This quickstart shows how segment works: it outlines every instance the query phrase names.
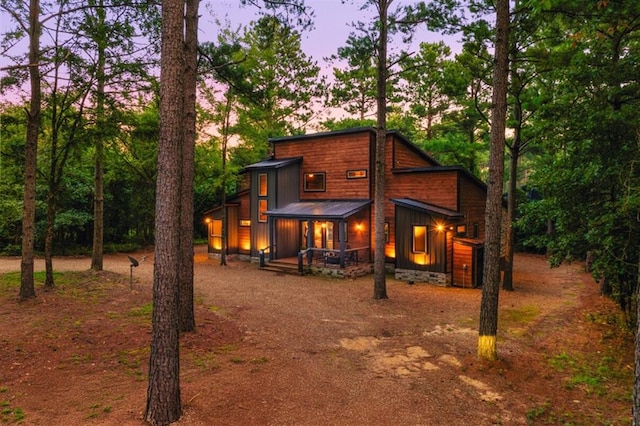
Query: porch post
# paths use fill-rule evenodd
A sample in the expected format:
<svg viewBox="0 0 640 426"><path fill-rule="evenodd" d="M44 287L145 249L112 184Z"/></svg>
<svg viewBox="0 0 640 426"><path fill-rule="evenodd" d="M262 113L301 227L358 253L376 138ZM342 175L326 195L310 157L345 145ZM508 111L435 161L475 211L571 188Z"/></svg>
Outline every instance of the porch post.
<svg viewBox="0 0 640 426"><path fill-rule="evenodd" d="M309 251L308 252L308 263L310 264L312 263L312 259L314 255L315 254L313 250L309 250L314 247L313 246L313 242L314 230L313 221L311 220L307 220L307 227L306 246Z"/></svg>
<svg viewBox="0 0 640 426"><path fill-rule="evenodd" d="M274 250L277 249L276 243L277 245L276 231L275 233L276 228L275 223L277 219L276 219L272 217L268 218L269 224L268 229L269 227L269 261L274 260Z"/></svg>
<svg viewBox="0 0 640 426"><path fill-rule="evenodd" d="M340 252L339 257L340 267L343 268L345 267L345 254L346 244L345 239L346 241L345 228L345 221L346 220L342 219L339 222L339 238Z"/></svg>

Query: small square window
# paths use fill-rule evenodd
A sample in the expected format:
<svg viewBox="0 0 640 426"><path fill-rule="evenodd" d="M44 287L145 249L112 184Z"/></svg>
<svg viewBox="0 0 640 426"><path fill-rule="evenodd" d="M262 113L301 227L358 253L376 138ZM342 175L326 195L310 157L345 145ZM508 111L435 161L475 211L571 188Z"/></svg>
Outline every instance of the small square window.
<svg viewBox="0 0 640 426"><path fill-rule="evenodd" d="M326 190L325 185L325 181L326 173L322 172L315 173L305 173L303 181L304 181L304 192L322 192Z"/></svg>

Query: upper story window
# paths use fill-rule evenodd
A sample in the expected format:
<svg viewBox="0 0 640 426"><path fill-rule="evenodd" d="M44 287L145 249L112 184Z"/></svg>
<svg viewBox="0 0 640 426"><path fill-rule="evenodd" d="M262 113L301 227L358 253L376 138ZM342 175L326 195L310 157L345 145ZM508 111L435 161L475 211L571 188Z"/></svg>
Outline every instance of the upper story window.
<svg viewBox="0 0 640 426"><path fill-rule="evenodd" d="M305 173L303 177L304 189L305 192L321 192L326 190L325 181L326 173L322 172L318 172L314 173Z"/></svg>
<svg viewBox="0 0 640 426"><path fill-rule="evenodd" d="M348 170L346 175L347 179L363 179L367 177L367 170L365 169L360 169L356 170Z"/></svg>
<svg viewBox="0 0 640 426"><path fill-rule="evenodd" d="M259 188L258 193L259 196L267 196L268 194L267 178L267 174L263 173L258 175Z"/></svg>

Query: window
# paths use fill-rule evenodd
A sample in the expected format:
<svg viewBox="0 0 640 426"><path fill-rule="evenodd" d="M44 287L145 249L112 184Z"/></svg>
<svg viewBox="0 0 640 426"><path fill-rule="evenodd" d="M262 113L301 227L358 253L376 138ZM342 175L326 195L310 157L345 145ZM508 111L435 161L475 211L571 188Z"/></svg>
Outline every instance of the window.
<svg viewBox="0 0 640 426"><path fill-rule="evenodd" d="M258 176L259 186L258 195L261 196L267 196L268 194L267 178L267 174L259 174Z"/></svg>
<svg viewBox="0 0 640 426"><path fill-rule="evenodd" d="M427 226L423 225L413 225L413 253L427 253L428 251L427 230Z"/></svg>
<svg viewBox="0 0 640 426"><path fill-rule="evenodd" d="M265 213L267 210L267 201L266 199L262 199L260 200L259 201L259 216L258 221L261 222L267 222L267 217Z"/></svg>
<svg viewBox="0 0 640 426"><path fill-rule="evenodd" d="M304 192L320 192L325 191L325 179L326 173L322 172L316 173L305 173L303 181L304 181Z"/></svg>
<svg viewBox="0 0 640 426"><path fill-rule="evenodd" d="M390 239L389 228L389 222L385 222L384 225L385 243L389 243Z"/></svg>
<svg viewBox="0 0 640 426"><path fill-rule="evenodd" d="M365 169L361 169L357 170L348 170L347 173L347 179L362 179L367 177L367 170Z"/></svg>
<svg viewBox="0 0 640 426"><path fill-rule="evenodd" d="M211 235L212 245L213 249L218 250L222 250L222 220L214 219L211 224Z"/></svg>
<svg viewBox="0 0 640 426"><path fill-rule="evenodd" d="M456 226L456 235L459 236L465 236L466 234L466 226L465 224L461 224Z"/></svg>
<svg viewBox="0 0 640 426"><path fill-rule="evenodd" d="M249 227L251 225L251 221L250 220L242 219L239 221L239 225L242 227Z"/></svg>

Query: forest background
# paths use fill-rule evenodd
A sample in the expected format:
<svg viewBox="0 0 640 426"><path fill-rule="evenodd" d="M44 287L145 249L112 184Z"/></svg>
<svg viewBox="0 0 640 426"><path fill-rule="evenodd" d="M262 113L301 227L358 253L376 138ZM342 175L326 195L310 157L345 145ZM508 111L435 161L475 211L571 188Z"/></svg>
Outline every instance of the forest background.
<svg viewBox="0 0 640 426"><path fill-rule="evenodd" d="M640 6L634 1L519 1L514 2L511 15L509 101L505 183L514 203L509 213L517 249L547 252L552 264L589 257L594 274L601 280L603 292L615 298L634 324L633 302L638 279L640 223L639 171L640 117L637 111L640 98ZM78 7L71 2L42 2L41 82L43 86L42 120L39 132L35 245L42 252L50 232L54 252L61 254L90 252L93 230L94 175L96 151L104 149L104 251L120 251L153 244L159 112L158 108L159 18L155 7L100 0ZM194 213L196 237L204 238L203 213L235 190L241 168L268 155L267 138L375 124L375 61L373 33L356 5L327 1L333 14L354 19L341 43L320 59L303 47L308 25L293 26L267 9L240 8L242 22L215 18L205 6L201 12L216 37L202 37L199 50L198 113ZM491 2L467 1L444 13L458 2L441 2L443 15L432 17L422 33L397 33L390 41L390 78L388 82L388 127L398 130L445 165L463 165L481 179L486 178L492 83L493 13ZM26 31L13 19L3 20L2 43L0 169L0 254L20 254L27 102ZM0 4L6 17L27 17L26 4L4 0ZM219 4L207 5L220 16Z"/></svg>

